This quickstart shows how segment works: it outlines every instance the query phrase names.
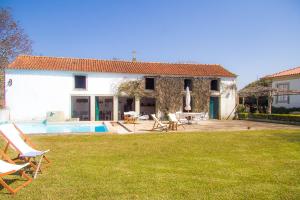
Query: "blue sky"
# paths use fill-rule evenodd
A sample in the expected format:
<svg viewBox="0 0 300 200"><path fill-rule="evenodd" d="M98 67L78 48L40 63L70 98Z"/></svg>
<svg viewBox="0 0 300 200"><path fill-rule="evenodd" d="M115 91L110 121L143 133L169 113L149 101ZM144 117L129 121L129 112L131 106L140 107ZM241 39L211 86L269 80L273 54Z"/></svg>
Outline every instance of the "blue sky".
<svg viewBox="0 0 300 200"><path fill-rule="evenodd" d="M33 48L35 55L108 59L115 58L130 60L132 50L137 50L137 60L148 61L173 62L193 62L211 64L220 64L238 75L238 84L240 88L259 77L293 67L300 66L300 0L253 0L249 1L229 0L186 1L154 0L144 1L122 0L93 1L61 0L42 1L34 0L0 0L0 7L11 7L13 15L20 23L34 43Z"/></svg>

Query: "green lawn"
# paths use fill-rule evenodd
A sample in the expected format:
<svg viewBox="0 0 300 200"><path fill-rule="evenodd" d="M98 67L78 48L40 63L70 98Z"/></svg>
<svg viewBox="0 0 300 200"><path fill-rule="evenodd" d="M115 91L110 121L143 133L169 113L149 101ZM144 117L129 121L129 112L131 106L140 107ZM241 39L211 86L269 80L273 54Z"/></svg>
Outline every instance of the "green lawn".
<svg viewBox="0 0 300 200"><path fill-rule="evenodd" d="M28 186L20 191L12 198L8 195L6 190L0 189L0 199L118 199L238 199L300 199L300 131L278 131L214 132L202 133L166 133L131 135L72 135L50 136L32 136L33 141L42 149L51 149L49 156L53 164L42 174ZM21 182L17 181L13 185Z"/></svg>

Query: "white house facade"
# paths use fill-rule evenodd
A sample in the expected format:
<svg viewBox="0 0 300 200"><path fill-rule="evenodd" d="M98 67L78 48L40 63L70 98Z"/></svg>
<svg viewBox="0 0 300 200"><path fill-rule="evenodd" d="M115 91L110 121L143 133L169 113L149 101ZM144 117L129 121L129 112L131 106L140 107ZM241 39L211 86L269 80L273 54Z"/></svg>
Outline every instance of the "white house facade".
<svg viewBox="0 0 300 200"><path fill-rule="evenodd" d="M116 90L122 82L132 80L144 80L146 89L154 89L155 77L161 76L176 77L184 78L185 82L189 83L190 77L201 77L210 78L213 84L217 84L216 89L211 88L210 93L210 106L215 107L208 112L216 112L212 118L223 119L232 118L236 104L236 76L220 66L181 64L150 63L121 61L108 61L88 59L55 58L51 57L34 56L20 56L5 70L5 82L8 83L5 89L5 104L10 114L10 120L16 121L39 120L44 120L48 112L63 112L66 119L77 118L90 121L105 120L113 121L122 120L124 112L132 110L139 114L147 115L160 112L156 105L156 101L155 97L150 98L146 97L131 97L124 95L117 94ZM182 107L180 111L185 111Z"/></svg>
<svg viewBox="0 0 300 200"><path fill-rule="evenodd" d="M273 74L274 75L267 76L267 78L272 80L272 88L277 88L285 90L294 91L300 91L300 67L298 67L292 69ZM298 94L294 94L292 95L287 95L275 96L273 100L273 104L271 104L275 107L296 108L300 108L300 95Z"/></svg>

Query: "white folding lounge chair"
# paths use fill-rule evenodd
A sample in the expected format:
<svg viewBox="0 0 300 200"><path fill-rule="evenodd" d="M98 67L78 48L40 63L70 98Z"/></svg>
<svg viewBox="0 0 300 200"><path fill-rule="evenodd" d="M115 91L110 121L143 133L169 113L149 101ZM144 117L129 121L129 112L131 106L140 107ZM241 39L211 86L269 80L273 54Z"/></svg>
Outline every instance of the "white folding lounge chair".
<svg viewBox="0 0 300 200"><path fill-rule="evenodd" d="M4 125L0 125L0 132L7 141L7 145L4 150L4 153L6 153L9 146L11 145L18 153L18 158L21 160L25 160L25 162L29 162L31 166L35 169L34 178L36 178L37 174L40 170L41 163L46 154L49 150L44 151L40 151L33 148L26 143L23 139L20 134L21 134L20 130L13 124L2 124ZM33 162L39 157L41 158L36 162ZM49 159L45 159L48 163L49 163Z"/></svg>
<svg viewBox="0 0 300 200"><path fill-rule="evenodd" d="M185 124L181 122L177 119L175 114L174 113L170 113L168 114L169 120L171 125L176 126L174 127L176 131L178 127L181 126L185 129L184 125Z"/></svg>
<svg viewBox="0 0 300 200"><path fill-rule="evenodd" d="M23 169L29 165L29 163L27 163L19 165L14 164L14 162L5 154L0 149L3 158L7 160L9 162L6 162L2 160L0 160L0 184L5 188L12 194L15 194L17 191L26 186L33 180L26 174L25 173ZM26 178L24 179L28 180L18 187L14 189L6 183L3 179L3 177L9 175L14 174L17 172L19 173L21 177Z"/></svg>
<svg viewBox="0 0 300 200"><path fill-rule="evenodd" d="M155 115L156 114L151 114L151 116L154 120L155 121L153 126L152 130L160 130L164 131L162 130L168 131L168 124L164 124L157 119Z"/></svg>

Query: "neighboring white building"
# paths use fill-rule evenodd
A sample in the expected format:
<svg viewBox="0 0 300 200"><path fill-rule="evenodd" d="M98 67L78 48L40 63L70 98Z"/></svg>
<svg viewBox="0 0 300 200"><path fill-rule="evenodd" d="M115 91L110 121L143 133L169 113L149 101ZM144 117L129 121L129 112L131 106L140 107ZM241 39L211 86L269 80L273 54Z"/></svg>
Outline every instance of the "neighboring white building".
<svg viewBox="0 0 300 200"><path fill-rule="evenodd" d="M126 80L145 80L146 89L150 90L155 88L155 77L163 76L174 77L185 77L185 83L192 84L192 78L203 77L211 79L211 89L210 107L210 114L211 118L225 119L233 113L236 103L236 76L219 65L185 64L157 63L130 61L120 61L50 57L38 56L20 56L5 70L5 81L11 83L6 88L5 100L6 106L10 112L10 119L15 121L26 120L44 120L47 112L62 111L67 119L72 118L79 118L82 120L118 120L123 118L124 111L134 110L138 113L143 114L159 113L159 109L156 106L156 102L155 98L135 98L116 95L116 89L119 84Z"/></svg>
<svg viewBox="0 0 300 200"><path fill-rule="evenodd" d="M300 67L298 67L288 70L287 70L270 75L265 78L267 78L272 80L272 86L273 88L277 88L289 90L295 90L300 91ZM300 108L300 95L284 95L280 96L275 96L273 100L273 106L275 107L296 108Z"/></svg>

